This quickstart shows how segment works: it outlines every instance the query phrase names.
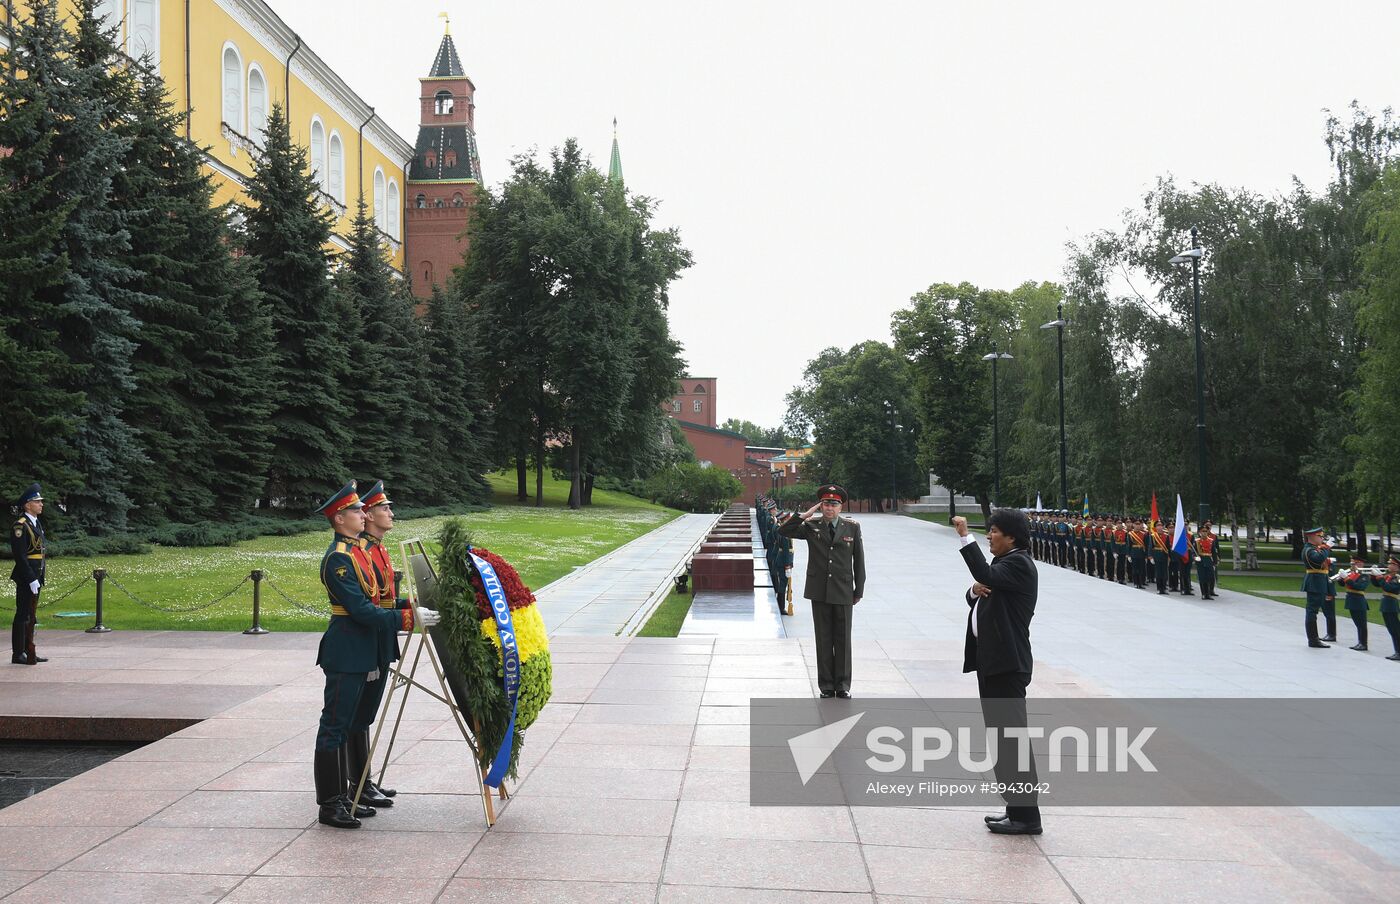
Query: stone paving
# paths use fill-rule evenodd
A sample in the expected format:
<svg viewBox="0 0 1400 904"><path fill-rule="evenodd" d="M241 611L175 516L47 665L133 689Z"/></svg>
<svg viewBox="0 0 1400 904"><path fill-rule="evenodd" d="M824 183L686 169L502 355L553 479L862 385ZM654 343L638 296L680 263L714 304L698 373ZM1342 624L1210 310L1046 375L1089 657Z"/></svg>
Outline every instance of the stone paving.
<svg viewBox="0 0 1400 904"><path fill-rule="evenodd" d="M309 754L322 687L313 663L317 636L43 632L44 666L0 668L0 726L11 714L12 692L40 687L63 713L75 712L86 694L129 674L151 717L191 711L188 699L163 714L161 671L191 672L208 687L257 687L254 697L234 694L196 724L0 812L0 895L10 901L385 901L836 902L1369 902L1400 899L1400 867L1309 812L1293 809L1046 808L1043 836L1010 838L987 834L977 811L949 808L750 808L747 703L751 695L812 697L814 668L805 638L731 639L723 636L654 639L554 635L555 697L529 732L519 780L494 829L485 832L465 749L440 704L421 695L411 699L387 783L399 789L399 803L351 833L315 825ZM1400 684L1400 665L1343 649L1306 651L1292 607L1230 594L1213 603L1157 596L1045 568L1034 633L1038 665L1032 695L1392 695ZM855 695L974 696L975 682L961 673L964 570L949 530L912 519L862 515L872 578L856 615ZM787 631L810 634L810 619L800 601ZM250 682L215 684L222 671Z"/></svg>

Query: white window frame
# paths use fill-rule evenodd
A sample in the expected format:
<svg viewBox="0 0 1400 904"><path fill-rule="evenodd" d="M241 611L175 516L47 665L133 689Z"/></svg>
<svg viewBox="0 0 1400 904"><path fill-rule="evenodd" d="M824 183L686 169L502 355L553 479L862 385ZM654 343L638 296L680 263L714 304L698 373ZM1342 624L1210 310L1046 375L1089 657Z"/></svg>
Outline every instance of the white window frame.
<svg viewBox="0 0 1400 904"><path fill-rule="evenodd" d="M385 231L396 240L400 240L401 206L401 199L398 185L395 179L391 178L388 181L386 196L386 221L388 227Z"/></svg>
<svg viewBox="0 0 1400 904"><path fill-rule="evenodd" d="M434 116L449 115L452 113L455 106L455 97L452 92L445 89L442 89L435 93L434 100Z"/></svg>
<svg viewBox="0 0 1400 904"><path fill-rule="evenodd" d="M151 14L152 20L149 24L150 30L150 40L145 42L152 64L159 70L160 56L161 0L125 0L128 7L126 18L126 39L128 56L139 59L138 33L142 25L138 19L138 5L146 4Z"/></svg>
<svg viewBox="0 0 1400 904"><path fill-rule="evenodd" d="M324 124L319 115L313 115L311 122L308 140L308 158L312 173L321 190L328 195L330 194L329 185L328 151L329 147L328 137ZM317 132L319 128L320 138L318 149Z"/></svg>
<svg viewBox="0 0 1400 904"><path fill-rule="evenodd" d="M95 7L94 11L97 15L97 19L105 25L110 26L113 22L113 17L116 16L118 26L120 26L122 16L120 15L119 0L99 0Z"/></svg>
<svg viewBox="0 0 1400 904"><path fill-rule="evenodd" d="M345 201L345 157L344 144L337 129L332 129L327 139L327 171L329 188L328 193L339 203L343 205ZM335 161L335 151L339 147L339 171L337 172Z"/></svg>
<svg viewBox="0 0 1400 904"><path fill-rule="evenodd" d="M387 232L386 225L386 176L381 166L375 166L372 182L372 204L375 227L382 232Z"/></svg>
<svg viewBox="0 0 1400 904"><path fill-rule="evenodd" d="M246 134L246 112L244 92L245 70L241 54L237 46L232 41L225 41L221 49L220 56L221 88L221 119L239 134ZM235 80L237 112L236 121L232 122L228 120L229 104L229 73L226 66L226 59L230 51L234 54L238 69Z"/></svg>
<svg viewBox="0 0 1400 904"><path fill-rule="evenodd" d="M698 399L693 399L693 413L702 413L702 400Z"/></svg>
<svg viewBox="0 0 1400 904"><path fill-rule="evenodd" d="M249 137L260 144L264 140L269 109L269 85L266 75L258 62L249 62L247 69L247 86L246 95L247 101ZM261 128L255 123L253 113L254 109L253 78L255 72L262 86L262 123Z"/></svg>

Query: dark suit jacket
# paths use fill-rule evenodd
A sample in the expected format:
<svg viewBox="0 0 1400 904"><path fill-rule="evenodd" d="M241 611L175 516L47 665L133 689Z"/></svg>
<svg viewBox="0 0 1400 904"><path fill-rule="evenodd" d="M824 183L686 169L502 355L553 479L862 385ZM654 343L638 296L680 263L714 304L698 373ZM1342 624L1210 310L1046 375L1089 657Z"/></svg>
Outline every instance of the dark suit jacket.
<svg viewBox="0 0 1400 904"><path fill-rule="evenodd" d="M778 527L781 535L795 539L805 539L808 543L808 558L804 592L805 599L839 605L853 605L855 599L863 597L866 576L860 524L838 516L835 542L829 542L826 522L818 516L806 523L796 514Z"/></svg>
<svg viewBox="0 0 1400 904"><path fill-rule="evenodd" d="M1038 576L1033 559L1027 550L1019 549L995 558L988 565L978 544L970 543L961 548L961 553L975 581L991 588L993 592L975 607L978 633L975 638L972 631L972 606L979 600L968 591L967 600L970 607L965 642L964 672L976 671L986 676L1015 672L1031 673L1033 666L1029 627L1034 612L1038 590Z"/></svg>

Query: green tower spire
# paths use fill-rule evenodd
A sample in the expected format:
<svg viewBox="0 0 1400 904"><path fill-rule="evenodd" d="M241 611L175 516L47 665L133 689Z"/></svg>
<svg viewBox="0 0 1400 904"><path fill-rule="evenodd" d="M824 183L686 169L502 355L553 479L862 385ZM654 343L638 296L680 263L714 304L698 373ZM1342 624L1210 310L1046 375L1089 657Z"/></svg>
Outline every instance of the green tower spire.
<svg viewBox="0 0 1400 904"><path fill-rule="evenodd" d="M614 135L611 150L611 154L608 180L611 182L617 181L620 185L624 182L618 141L617 136L617 120L615 116L613 121L614 129Z"/></svg>

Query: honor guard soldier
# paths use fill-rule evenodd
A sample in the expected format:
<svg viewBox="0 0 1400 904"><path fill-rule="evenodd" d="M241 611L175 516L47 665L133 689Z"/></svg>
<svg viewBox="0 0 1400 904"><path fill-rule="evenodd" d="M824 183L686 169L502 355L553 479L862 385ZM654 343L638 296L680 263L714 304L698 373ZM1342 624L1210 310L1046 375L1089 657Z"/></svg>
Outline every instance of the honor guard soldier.
<svg viewBox="0 0 1400 904"><path fill-rule="evenodd" d="M362 498L366 521L365 530L361 535L362 544L372 567L378 591L377 605L384 610L405 610L410 608L409 600L398 596L396 576L384 537L394 526L392 503L385 492L382 481L376 481ZM375 719L388 679L389 666L401 657L398 642L399 623L381 631L379 646L378 677L367 683L352 721L347 745L350 788L355 789L369 759L369 730ZM391 807L397 791L379 787L372 777L367 777L361 796L361 802L375 808Z"/></svg>
<svg viewBox="0 0 1400 904"><path fill-rule="evenodd" d="M362 806L351 812L347 742L367 685L379 678L382 637L386 631L413 630L416 614L426 627L438 623L438 613L425 609L386 610L378 605L379 589L372 562L359 540L367 520L353 480L315 510L328 518L335 534L320 564L320 578L329 598L332 613L319 647L317 662L325 674L324 702L315 743L314 776L320 823L339 828L359 828L360 818L375 815L374 807Z"/></svg>
<svg viewBox="0 0 1400 904"><path fill-rule="evenodd" d="M1352 555L1350 570L1341 575L1338 580L1345 590L1345 606L1355 626L1359 642L1349 648L1352 650L1366 652L1368 648L1367 614L1370 608L1364 591L1370 586L1370 578L1364 571L1366 564L1365 556L1358 552Z"/></svg>
<svg viewBox="0 0 1400 904"><path fill-rule="evenodd" d="M1127 581L1128 565L1128 534L1126 521L1120 518L1114 528L1113 539L1115 566L1113 578L1121 585L1125 585Z"/></svg>
<svg viewBox="0 0 1400 904"><path fill-rule="evenodd" d="M1166 595L1168 584L1170 551L1166 531L1160 523L1154 522L1149 532L1150 550L1153 563L1156 587L1159 595Z"/></svg>
<svg viewBox="0 0 1400 904"><path fill-rule="evenodd" d="M1196 557L1196 546L1193 533L1188 524L1183 526L1183 534L1186 545L1186 552L1184 558L1180 558L1179 569L1180 578L1179 583L1182 595L1195 596L1191 581L1192 562Z"/></svg>
<svg viewBox="0 0 1400 904"><path fill-rule="evenodd" d="M1082 518L1073 525L1070 541L1073 554L1073 568L1081 574L1085 573L1085 547L1084 538L1085 526Z"/></svg>
<svg viewBox="0 0 1400 904"><path fill-rule="evenodd" d="M1330 539L1324 538L1324 548L1329 552L1328 569L1329 582L1322 612L1326 626L1326 634L1322 639L1327 642L1336 642L1337 636L1336 605L1336 588L1334 583L1340 567L1337 557L1330 555L1334 545Z"/></svg>
<svg viewBox="0 0 1400 904"><path fill-rule="evenodd" d="M1134 585L1137 589L1146 589L1147 537L1146 524L1140 518L1134 520L1132 529L1128 532L1131 578Z"/></svg>
<svg viewBox="0 0 1400 904"><path fill-rule="evenodd" d="M1386 574L1377 579L1377 583L1382 592L1380 612L1392 642L1394 653L1386 658L1392 661L1400 661L1400 559L1392 555L1388 561L1388 566Z"/></svg>
<svg viewBox="0 0 1400 904"><path fill-rule="evenodd" d="M1323 528L1317 527L1306 531L1305 536L1307 542L1301 558L1305 568L1305 574L1301 589L1306 592L1305 631L1309 648L1327 648L1328 644L1319 640L1316 620L1318 612L1324 608L1331 585L1329 581L1329 568L1331 561L1324 544Z"/></svg>
<svg viewBox="0 0 1400 904"><path fill-rule="evenodd" d="M12 664L34 665L48 660L37 655L34 636L38 598L44 584L46 565L46 541L41 517L44 502L39 483L33 483L16 501L21 514L12 527L10 541L14 564L11 575L16 587L15 614L12 623Z"/></svg>
<svg viewBox="0 0 1400 904"><path fill-rule="evenodd" d="M1071 541L1071 531L1067 511L1062 510L1058 514L1057 529L1058 545L1058 563L1059 567L1072 568L1070 541Z"/></svg>
<svg viewBox="0 0 1400 904"><path fill-rule="evenodd" d="M851 670L851 636L853 607L862 599L866 577L862 537L859 524L839 515L848 495L839 485L825 485L818 490L819 502L803 513L788 518L779 528L781 534L792 539L805 539L809 545L804 597L812 602L819 690L822 698L850 698Z"/></svg>
<svg viewBox="0 0 1400 904"><path fill-rule="evenodd" d="M1212 529L1212 523L1207 519L1202 525L1196 539L1196 561L1202 600L1209 600L1217 597L1215 592L1218 561L1218 543Z"/></svg>

